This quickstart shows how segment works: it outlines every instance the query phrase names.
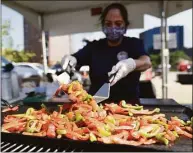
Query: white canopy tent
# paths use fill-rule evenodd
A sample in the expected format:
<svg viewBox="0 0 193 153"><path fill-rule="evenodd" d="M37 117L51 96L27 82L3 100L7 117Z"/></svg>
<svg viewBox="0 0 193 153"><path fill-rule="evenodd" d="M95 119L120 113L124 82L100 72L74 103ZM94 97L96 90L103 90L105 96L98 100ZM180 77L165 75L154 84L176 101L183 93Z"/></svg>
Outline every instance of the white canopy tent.
<svg viewBox="0 0 193 153"><path fill-rule="evenodd" d="M167 68L169 53L167 49L167 40L166 42L167 34L167 25L166 18L183 11L192 8L192 1L170 1L172 0L164 1L132 1L134 0L120 1L37 1L2 1L2 5L3 4L15 10L23 15L31 23L38 28L42 30L42 45L43 49L44 61L45 73L47 70L47 64L45 40L45 31L49 31L52 36L70 34L75 33L86 32L99 31L101 26L97 26L98 20L98 16L91 16L90 9L97 7L104 7L111 3L116 2L120 2L125 5L128 11L131 24L129 28L143 28L143 15L147 14L161 18L162 18L162 23L161 27L162 31L162 63L163 73L162 92L163 98L167 98Z"/></svg>
<svg viewBox="0 0 193 153"><path fill-rule="evenodd" d="M132 1L134 0L120 1L37 1L2 1L3 4L17 11L22 14L25 18L38 28L51 31L56 35L63 34L68 34L82 32L90 32L95 31L99 29L96 25L98 22L98 16L91 16L90 11L91 8L100 7L104 7L113 2L120 2L124 4L127 8L129 15L129 19L131 22L130 28L143 28L143 15L146 14L152 15L161 18L162 1ZM171 16L182 11L192 8L192 1L168 1L167 6L168 10L167 17ZM40 21L42 17L42 22Z"/></svg>

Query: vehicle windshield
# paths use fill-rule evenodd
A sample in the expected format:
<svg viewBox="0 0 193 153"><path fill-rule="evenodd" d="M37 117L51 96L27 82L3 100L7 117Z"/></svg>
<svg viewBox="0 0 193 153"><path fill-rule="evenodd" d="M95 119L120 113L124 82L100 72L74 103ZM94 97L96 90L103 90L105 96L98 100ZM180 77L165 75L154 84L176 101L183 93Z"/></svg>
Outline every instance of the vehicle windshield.
<svg viewBox="0 0 193 153"><path fill-rule="evenodd" d="M43 65L37 65L38 68L42 70L44 70L44 69Z"/></svg>
<svg viewBox="0 0 193 153"><path fill-rule="evenodd" d="M5 67L5 65L10 64L8 63L12 63L6 59L2 56L1 57L1 67Z"/></svg>
<svg viewBox="0 0 193 153"><path fill-rule="evenodd" d="M52 66L51 69L61 69L63 67L59 64L56 64Z"/></svg>

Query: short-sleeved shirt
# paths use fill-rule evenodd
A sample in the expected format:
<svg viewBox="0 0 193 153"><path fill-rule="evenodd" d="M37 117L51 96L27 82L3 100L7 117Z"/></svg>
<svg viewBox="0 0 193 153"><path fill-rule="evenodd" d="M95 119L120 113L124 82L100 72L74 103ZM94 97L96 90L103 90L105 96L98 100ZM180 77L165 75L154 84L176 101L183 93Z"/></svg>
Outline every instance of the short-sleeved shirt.
<svg viewBox="0 0 193 153"><path fill-rule="evenodd" d="M91 85L89 93L93 95L105 82L108 82L108 72L110 72L111 71L113 66L117 64L120 60L130 58L137 59L141 56L144 55L148 55L144 50L144 48L143 41L139 39L135 38L128 37L124 37L122 42L119 46L113 47L109 46L107 42L107 39L101 39L98 41L89 42L87 45L80 50L74 54L72 56L76 57L77 61L77 66L79 67L84 65L88 65L90 68L90 73ZM111 86L110 91L110 99L114 101L126 100L128 101L132 99L138 99L139 97L139 86L140 72L138 71L134 71L130 73L125 77L118 81L115 85Z"/></svg>

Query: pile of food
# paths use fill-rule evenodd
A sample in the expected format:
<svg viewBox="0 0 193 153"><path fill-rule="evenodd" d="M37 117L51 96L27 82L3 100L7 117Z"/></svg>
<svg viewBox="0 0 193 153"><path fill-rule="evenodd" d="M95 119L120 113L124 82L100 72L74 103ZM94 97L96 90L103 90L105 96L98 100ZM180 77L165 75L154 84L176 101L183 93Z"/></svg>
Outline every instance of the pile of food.
<svg viewBox="0 0 193 153"><path fill-rule="evenodd" d="M144 109L143 106L127 104L124 100L117 104L113 103L101 105L98 105L92 96L87 93L79 82L75 81L67 85L63 85L57 90L56 95L62 90L69 95L69 98L72 102L68 108L58 105L59 111L48 112L49 111L44 104L40 110L36 110L33 108L28 108L25 114L20 114L8 115L3 119L2 132L12 132L21 133L24 135L55 138L61 138L63 137L75 140L92 141L90 142L97 141L109 144L121 144L139 146L137 145L161 143L166 145L170 144L182 136L192 139L192 121L184 121L176 117L171 117L169 121L164 114L160 113L160 109L156 108L153 110Z"/></svg>

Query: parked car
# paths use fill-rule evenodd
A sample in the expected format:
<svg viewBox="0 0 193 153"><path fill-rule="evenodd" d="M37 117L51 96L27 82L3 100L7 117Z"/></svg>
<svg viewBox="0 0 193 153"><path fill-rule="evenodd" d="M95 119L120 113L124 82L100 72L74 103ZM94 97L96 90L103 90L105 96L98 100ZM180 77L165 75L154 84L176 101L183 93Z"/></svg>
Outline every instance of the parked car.
<svg viewBox="0 0 193 153"><path fill-rule="evenodd" d="M33 65L38 68L42 71L43 74L44 72L44 68L43 64L37 63L30 63ZM55 71L49 67L47 67L47 73L55 74Z"/></svg>
<svg viewBox="0 0 193 153"><path fill-rule="evenodd" d="M22 77L24 82L28 81L32 81L35 82L36 86L39 86L40 81L44 78L44 66L42 64L38 63L33 63L24 62L20 63L15 63L15 71ZM46 75L48 78L49 80L51 76L51 80L53 77L54 74L55 76L55 72L51 69L48 66L48 71Z"/></svg>
<svg viewBox="0 0 193 153"><path fill-rule="evenodd" d="M185 72L191 72L192 70L192 65L188 60L184 60L180 62L179 63L177 66L178 71Z"/></svg>
<svg viewBox="0 0 193 153"><path fill-rule="evenodd" d="M14 67L12 63L2 56L1 57L1 98L3 98L5 100L10 101L16 99L20 97L21 86L20 85L21 82L19 81L21 80L18 75L18 74L14 72Z"/></svg>
<svg viewBox="0 0 193 153"><path fill-rule="evenodd" d="M42 70L33 65L29 63L15 63L14 65L15 69L14 67L14 72L16 72L22 79L22 83L29 82L33 83L35 86L39 86L41 80L43 76L43 74Z"/></svg>

